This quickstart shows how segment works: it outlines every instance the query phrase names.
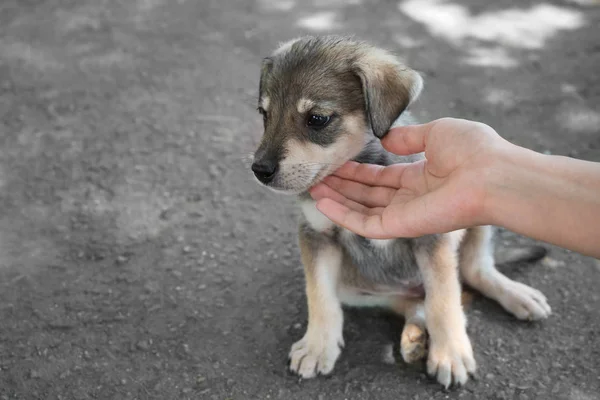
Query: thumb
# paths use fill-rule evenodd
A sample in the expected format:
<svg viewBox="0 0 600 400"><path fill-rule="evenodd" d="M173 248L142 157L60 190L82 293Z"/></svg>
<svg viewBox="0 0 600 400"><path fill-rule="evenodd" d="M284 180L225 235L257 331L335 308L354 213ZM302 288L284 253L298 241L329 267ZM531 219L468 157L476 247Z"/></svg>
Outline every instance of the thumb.
<svg viewBox="0 0 600 400"><path fill-rule="evenodd" d="M427 137L432 127L433 123L426 123L428 124L412 125L392 128L382 140L381 142L384 148L389 151L398 155L407 155L416 154L425 151Z"/></svg>

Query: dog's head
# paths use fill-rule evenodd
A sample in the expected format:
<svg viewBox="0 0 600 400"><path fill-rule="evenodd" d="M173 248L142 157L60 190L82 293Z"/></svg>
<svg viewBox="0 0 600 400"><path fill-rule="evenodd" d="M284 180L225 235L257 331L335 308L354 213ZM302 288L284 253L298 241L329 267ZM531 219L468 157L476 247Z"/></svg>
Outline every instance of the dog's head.
<svg viewBox="0 0 600 400"><path fill-rule="evenodd" d="M294 40L283 45L263 61L259 86L259 111L264 117L264 134L255 155L252 170L261 183L277 191L292 193L303 192L336 169L343 163L356 157L367 143L375 137L382 138L401 114L420 94L422 87L422 78L416 72L405 66L388 52L345 37L325 36L321 37L306 37Z"/></svg>

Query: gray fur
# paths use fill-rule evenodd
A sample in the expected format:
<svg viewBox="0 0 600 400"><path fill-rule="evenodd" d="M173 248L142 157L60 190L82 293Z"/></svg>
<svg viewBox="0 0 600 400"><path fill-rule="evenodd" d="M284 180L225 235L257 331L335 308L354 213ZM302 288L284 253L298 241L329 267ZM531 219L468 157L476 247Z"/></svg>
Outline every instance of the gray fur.
<svg viewBox="0 0 600 400"><path fill-rule="evenodd" d="M439 235L430 235L412 239L395 239L393 244L386 248L375 247L372 242L359 235L347 233L340 236L339 241L349 254L353 262L364 277L377 284L384 284L388 285L405 284L420 286L422 282L414 255L415 251L423 249L428 252L432 252ZM363 151L353 160L358 162L385 166L401 162L413 162L422 157L420 155L406 156L400 156L387 152L382 146L378 139L374 138L367 143Z"/></svg>

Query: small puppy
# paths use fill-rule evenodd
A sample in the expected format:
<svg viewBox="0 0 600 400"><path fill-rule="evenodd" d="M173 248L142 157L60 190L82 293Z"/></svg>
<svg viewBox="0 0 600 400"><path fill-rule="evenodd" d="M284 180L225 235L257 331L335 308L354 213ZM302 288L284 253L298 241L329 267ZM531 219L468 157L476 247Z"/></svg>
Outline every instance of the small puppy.
<svg viewBox="0 0 600 400"><path fill-rule="evenodd" d="M299 241L304 268L308 309L308 326L304 337L293 345L289 354L291 370L306 379L331 372L344 344L342 305L362 307L385 307L403 316L406 322L401 336L401 353L405 361L411 363L427 356L427 370L446 388L452 384L463 385L476 370L472 347L466 330L466 319L461 302L461 281L499 303L520 320L538 320L548 317L551 311L544 295L537 290L507 278L495 268L491 227L486 226L411 239L373 240L359 236L334 224L317 210L307 190L347 161L387 165L398 162L413 162L422 158L423 154L403 158L386 152L379 141L393 125L412 124L408 108L420 94L423 84L422 77L386 51L346 37L326 36L299 38L284 44L263 61L259 85L259 111L264 119L264 134L254 156L252 170L260 183L278 192L297 195L302 213L299 223ZM546 252L534 247L512 260L541 258Z"/></svg>

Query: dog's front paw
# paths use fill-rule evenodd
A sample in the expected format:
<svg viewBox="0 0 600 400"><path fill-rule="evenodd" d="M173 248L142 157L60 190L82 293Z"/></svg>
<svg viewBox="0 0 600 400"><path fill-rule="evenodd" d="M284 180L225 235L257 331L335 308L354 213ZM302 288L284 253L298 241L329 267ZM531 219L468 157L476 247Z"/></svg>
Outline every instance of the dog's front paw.
<svg viewBox="0 0 600 400"><path fill-rule="evenodd" d="M544 294L538 290L521 283L513 281L509 281L503 288L502 294L498 299L504 308L521 320L539 320L547 318L551 313L551 309Z"/></svg>
<svg viewBox="0 0 600 400"><path fill-rule="evenodd" d="M457 332L452 332L453 337L448 337L443 340L431 341L428 358L427 366L428 374L436 377L439 383L443 385L446 389L453 383L457 385L464 385L467 381L470 374L474 374L476 369L476 365L471 344L466 332L461 333Z"/></svg>
<svg viewBox="0 0 600 400"><path fill-rule="evenodd" d="M317 374L326 375L332 371L344 345L344 342L341 334L333 334L326 332L309 333L307 332L304 337L293 345L289 354L290 362L290 370L306 379L315 377Z"/></svg>

